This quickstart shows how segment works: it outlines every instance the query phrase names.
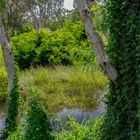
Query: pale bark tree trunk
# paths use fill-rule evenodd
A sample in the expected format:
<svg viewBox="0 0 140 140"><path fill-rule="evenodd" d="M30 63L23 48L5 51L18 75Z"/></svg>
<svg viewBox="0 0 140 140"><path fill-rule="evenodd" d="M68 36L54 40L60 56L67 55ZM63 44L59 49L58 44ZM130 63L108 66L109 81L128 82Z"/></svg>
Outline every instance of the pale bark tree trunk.
<svg viewBox="0 0 140 140"><path fill-rule="evenodd" d="M8 93L10 94L11 91L13 87L13 82L15 73L14 62L13 56L12 53L11 47L6 36L4 28L2 21L2 19L0 16L0 43L2 48L3 54L5 65L7 71L8 77Z"/></svg>
<svg viewBox="0 0 140 140"><path fill-rule="evenodd" d="M92 21L92 17L91 12L88 7L85 1L86 0L75 0L78 10L79 10L82 21L85 27L85 31L90 42L94 50L94 53L96 57L97 61L102 69L104 73L111 81L115 81L117 77L117 70L110 64L107 56L103 48L104 47L104 43L99 35L96 31L96 30Z"/></svg>
<svg viewBox="0 0 140 140"><path fill-rule="evenodd" d="M7 112L7 116L5 122L5 130L3 132L2 137L1 135L0 139L5 140L6 140L9 134L10 133L15 130L16 124L17 110L18 109L17 106L17 102L18 98L15 98L15 102L12 101L14 101L11 95L12 95L12 90L13 92L14 86L15 72L14 61L12 53L11 47L6 36L5 30L2 22L2 18L0 16L0 44L2 48L4 60L6 69L8 76L8 97Z"/></svg>

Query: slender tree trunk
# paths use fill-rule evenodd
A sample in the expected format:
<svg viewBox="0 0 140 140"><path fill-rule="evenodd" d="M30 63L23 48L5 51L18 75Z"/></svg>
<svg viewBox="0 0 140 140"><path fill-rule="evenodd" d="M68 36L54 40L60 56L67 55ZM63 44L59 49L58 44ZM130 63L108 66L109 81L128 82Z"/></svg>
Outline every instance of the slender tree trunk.
<svg viewBox="0 0 140 140"><path fill-rule="evenodd" d="M94 53L97 59L97 61L102 69L104 73L111 81L115 81L117 77L117 70L110 64L107 56L103 48L104 46L104 44L101 38L98 33L97 33L93 23L92 20L91 12L90 12L89 8L88 8L86 3L85 0L75 0L75 1L77 5L77 7L80 13L81 18L85 27L85 30L88 38L94 50Z"/></svg>
<svg viewBox="0 0 140 140"><path fill-rule="evenodd" d="M7 114L5 122L5 131L4 129L3 134L0 138L2 140L6 140L9 134L14 131L16 130L16 126L17 126L16 122L16 118L18 114L18 94L17 89L18 91L17 81L15 73L14 61L12 53L11 47L6 36L4 28L2 21L2 19L0 16L0 43L3 51L3 55L6 69L7 70L8 78L8 97Z"/></svg>
<svg viewBox="0 0 140 140"><path fill-rule="evenodd" d="M2 19L0 16L0 43L2 48L3 54L5 65L7 71L8 77L8 93L10 94L11 91L13 87L13 82L15 73L14 62L13 56L12 53L11 47L6 36L4 28L2 21Z"/></svg>

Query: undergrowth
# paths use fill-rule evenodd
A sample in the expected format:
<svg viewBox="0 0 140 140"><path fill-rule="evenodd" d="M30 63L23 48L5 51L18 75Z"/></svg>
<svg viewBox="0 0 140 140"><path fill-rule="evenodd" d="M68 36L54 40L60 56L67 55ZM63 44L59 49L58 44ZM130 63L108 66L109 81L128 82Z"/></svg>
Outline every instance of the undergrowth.
<svg viewBox="0 0 140 140"><path fill-rule="evenodd" d="M104 121L103 117L98 118L95 120L90 118L86 120L85 120L81 123L80 124L75 120L69 117L68 118L65 125L67 125L67 130L66 128L59 131L52 131L52 133L51 134L53 139L58 140L98 140L100 137L101 132ZM9 136L7 140L24 140L23 130L23 126L21 125L20 125L17 130L17 131L13 133ZM51 139L44 139L47 140L53 140ZM38 139L41 140L43 139ZM36 134L35 132L34 134Z"/></svg>

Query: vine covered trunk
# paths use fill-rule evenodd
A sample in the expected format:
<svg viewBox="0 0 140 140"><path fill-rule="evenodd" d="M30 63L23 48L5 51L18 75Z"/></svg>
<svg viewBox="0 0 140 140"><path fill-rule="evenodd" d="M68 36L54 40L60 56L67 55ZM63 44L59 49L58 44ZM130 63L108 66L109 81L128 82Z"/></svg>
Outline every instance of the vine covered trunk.
<svg viewBox="0 0 140 140"><path fill-rule="evenodd" d="M107 108L103 128L101 140L140 140L140 132L139 128L140 128L139 118L140 112L139 114L140 96L140 0L134 0L133 2L129 0L109 0L107 4L108 19L108 23L110 31L110 41L108 49L108 55L109 53L111 63L115 66L118 72L118 76L116 80L117 86L116 88L112 82L110 85L110 91L107 96Z"/></svg>

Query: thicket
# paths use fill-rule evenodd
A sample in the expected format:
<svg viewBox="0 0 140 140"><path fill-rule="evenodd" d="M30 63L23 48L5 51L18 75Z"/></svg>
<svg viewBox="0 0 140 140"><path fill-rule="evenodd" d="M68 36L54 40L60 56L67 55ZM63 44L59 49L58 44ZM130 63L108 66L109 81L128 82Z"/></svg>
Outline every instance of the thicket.
<svg viewBox="0 0 140 140"><path fill-rule="evenodd" d="M47 31L46 29L41 29L38 31L33 30L31 31L16 35L15 36L11 38L11 43L13 47L15 60L17 63L20 69L23 69L28 68L31 66L36 66L41 65L46 66L44 65L61 64L66 65L83 64L90 63L88 62L94 63L94 59L92 51L92 49L90 46L84 31L84 28L81 22L77 22L75 23L71 21L67 21L64 27L54 32Z"/></svg>
<svg viewBox="0 0 140 140"><path fill-rule="evenodd" d="M101 140L136 140L140 139L139 130L139 118L137 114L139 109L140 99L139 101L140 89L140 78L139 73L140 69L139 64L140 66L140 54L139 56L140 45L140 1L136 0L132 2L133 1L127 0L110 0L106 2L107 6L107 21L110 32L110 40L108 50L108 55L109 53L111 63L115 66L118 71L118 77L116 81L110 84L110 91L107 97L107 111L105 117L103 128Z"/></svg>

